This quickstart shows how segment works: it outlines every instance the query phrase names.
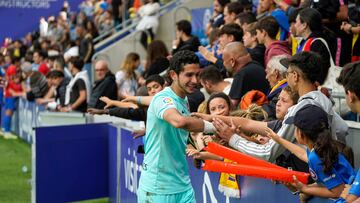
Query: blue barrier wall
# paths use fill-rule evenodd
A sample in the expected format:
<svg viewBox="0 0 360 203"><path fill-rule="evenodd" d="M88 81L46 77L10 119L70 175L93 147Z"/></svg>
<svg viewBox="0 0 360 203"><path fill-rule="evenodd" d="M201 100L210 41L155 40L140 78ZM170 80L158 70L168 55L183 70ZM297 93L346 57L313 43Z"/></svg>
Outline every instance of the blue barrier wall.
<svg viewBox="0 0 360 203"><path fill-rule="evenodd" d="M123 129L114 127L108 124L88 124L82 125L51 127L42 127L36 129L35 151L36 153L35 183L36 187L36 202L40 203L45 202L63 202L76 201L104 197L110 197L110 202L137 202L136 196L141 170L141 164L143 159L143 155L137 153L137 149L138 145L142 144L142 139L133 139L130 131ZM249 177L241 177L240 181L241 191L241 197L240 202L267 202L271 203L286 202L298 202L298 196L295 196L281 184L275 184L268 180ZM239 202L239 199L227 198L218 191L219 174L207 172L194 168L192 163L192 159L188 159L191 180L195 193L197 202ZM331 200L315 198L309 202L332 202Z"/></svg>
<svg viewBox="0 0 360 203"><path fill-rule="evenodd" d="M18 104L17 116L15 120L14 118L12 126L18 126L17 130L14 132L17 134L24 140L29 143L32 143L34 134L35 136L35 128L39 126L40 126L40 115L39 117L40 112L44 111L46 107L39 105L38 105L34 102L30 102L25 99L21 98L20 97Z"/></svg>
<svg viewBox="0 0 360 203"><path fill-rule="evenodd" d="M136 202L136 193L138 186L138 181L140 176L141 166L140 168L144 156L136 153L138 145L142 143L140 139L131 139L132 136L130 131L125 130L121 130L121 160L122 164L121 171L121 183L120 188L121 202ZM241 195L240 202L247 202L251 203L258 202L276 203L281 202L299 202L299 197L294 195L284 186L280 184L275 184L268 180L249 177L240 177L241 191ZM218 191L219 173L205 172L194 167L192 159L189 158L188 161L192 185L194 189L197 202L239 202L239 199L231 198L226 197ZM311 202L332 202L331 200L315 198Z"/></svg>
<svg viewBox="0 0 360 203"><path fill-rule="evenodd" d="M36 203L49 203L77 201L104 197L108 197L109 177L109 133L116 134L116 128L106 124L89 124L85 125L64 126L54 127L42 127L36 129L35 155L36 159L35 181L36 187Z"/></svg>

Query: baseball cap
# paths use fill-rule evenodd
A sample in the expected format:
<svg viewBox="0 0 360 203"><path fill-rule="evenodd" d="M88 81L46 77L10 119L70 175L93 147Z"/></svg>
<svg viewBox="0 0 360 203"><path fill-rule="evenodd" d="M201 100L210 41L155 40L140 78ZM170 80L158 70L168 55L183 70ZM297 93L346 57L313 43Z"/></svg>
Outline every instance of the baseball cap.
<svg viewBox="0 0 360 203"><path fill-rule="evenodd" d="M279 60L279 63L287 69L289 68L289 59L287 58L283 58Z"/></svg>
<svg viewBox="0 0 360 203"><path fill-rule="evenodd" d="M319 131L320 129L321 124L324 123L327 129L329 127L328 114L320 107L310 104L308 104L306 105L296 112L295 116L290 117L285 120L285 124L294 124L294 125L302 130L315 131Z"/></svg>

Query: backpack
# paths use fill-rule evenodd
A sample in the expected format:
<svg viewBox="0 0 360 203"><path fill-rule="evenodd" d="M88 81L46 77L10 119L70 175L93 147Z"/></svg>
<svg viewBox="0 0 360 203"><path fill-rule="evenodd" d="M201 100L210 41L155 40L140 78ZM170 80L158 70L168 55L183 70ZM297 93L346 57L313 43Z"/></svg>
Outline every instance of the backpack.
<svg viewBox="0 0 360 203"><path fill-rule="evenodd" d="M335 111L341 115L343 115L350 111L346 103L346 100L344 99L345 93L344 89L336 80L339 76L341 72L342 68L342 67L335 65L334 61L327 43L323 38L315 38L311 40L311 44L315 41L320 40L326 47L329 53L330 57L330 66L327 77L326 77L325 81L319 88L319 89L324 88L328 89L330 94L332 97L336 97L334 100L334 107ZM308 46L307 50L305 50L306 43L303 50L304 51L308 51L310 50L310 46Z"/></svg>

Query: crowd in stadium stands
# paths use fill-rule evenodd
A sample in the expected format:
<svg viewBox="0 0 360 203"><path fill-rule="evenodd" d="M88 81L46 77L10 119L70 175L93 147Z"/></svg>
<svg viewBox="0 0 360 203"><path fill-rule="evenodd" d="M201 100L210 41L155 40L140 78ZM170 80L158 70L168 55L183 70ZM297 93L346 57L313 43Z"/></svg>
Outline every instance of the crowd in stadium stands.
<svg viewBox="0 0 360 203"><path fill-rule="evenodd" d="M168 92L174 78L178 79L184 71L169 74L184 53L194 53L198 60L190 64L198 63L201 69L196 79L197 88L187 95L190 110L195 117L212 122L209 127L215 130L215 134L190 132L186 153L193 158L199 168L204 159L224 160L202 149L210 142L215 142L293 170L311 173L311 185L304 185L295 178L293 184L287 185L291 191L299 191L300 202L305 202L313 196L317 196L351 202L360 196L360 191L357 187L360 176L356 178L353 187L349 186L355 176L353 151L345 142L349 127L344 120L358 120L359 107L360 55L360 0L236 0L213 0L213 16L205 27L209 45L202 45L197 36L192 35L191 21L186 20L174 21L176 36L170 48L156 37L160 4L156 0L142 1L126 1L126 6L119 0L85 0L80 6L80 13L71 13L66 2L58 17L41 18L39 31L20 40L6 39L2 45L0 57L0 74L1 80L0 99L5 110L1 125L5 138L16 139L10 132L11 116L15 110L17 97L22 97L46 106L47 110L65 112L87 112L93 114L107 114L128 119L147 121L147 109L155 95L160 92ZM93 53L93 39L101 35L109 35L115 31L114 26L124 21L125 17L135 10L142 19L135 30L142 32L141 43L147 51L146 63L142 64L138 53L132 52L127 55L116 73L111 72L106 60L91 61ZM343 92L350 109L346 113L337 111L332 92ZM237 197L237 193L231 193L231 182L221 181L219 189L226 195ZM179 79L176 85L183 92L186 88ZM344 67L337 82L337 67ZM144 136L145 130L135 132L137 137ZM97 81L91 82L91 70Z"/></svg>

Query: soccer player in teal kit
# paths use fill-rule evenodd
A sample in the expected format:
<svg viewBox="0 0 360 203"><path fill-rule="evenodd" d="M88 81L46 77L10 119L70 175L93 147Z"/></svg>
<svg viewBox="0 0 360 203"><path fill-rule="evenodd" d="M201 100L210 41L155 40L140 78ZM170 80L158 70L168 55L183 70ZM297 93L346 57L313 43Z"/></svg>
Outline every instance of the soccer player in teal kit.
<svg viewBox="0 0 360 203"><path fill-rule="evenodd" d="M180 51L174 55L170 62L169 75L173 81L170 87L167 87L162 91L155 95L148 109L145 142L145 154L138 192L138 202L195 202L195 195L190 180L185 151L187 143L189 132L200 132L212 129L212 124L190 116L189 104L186 95L192 93L196 90L198 82L197 78L200 70L199 64L199 60L193 52L189 51Z"/></svg>

